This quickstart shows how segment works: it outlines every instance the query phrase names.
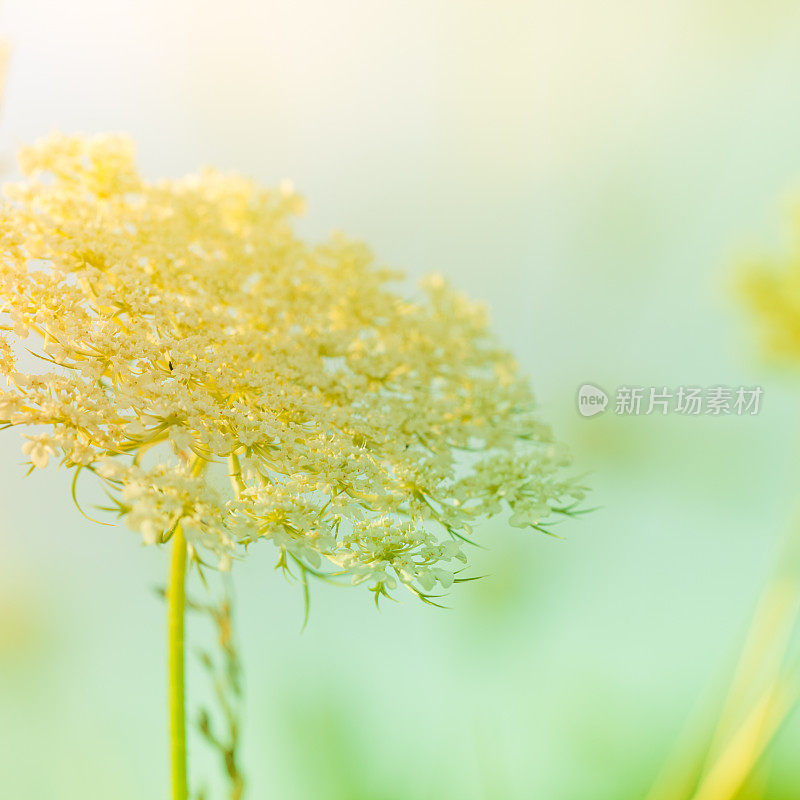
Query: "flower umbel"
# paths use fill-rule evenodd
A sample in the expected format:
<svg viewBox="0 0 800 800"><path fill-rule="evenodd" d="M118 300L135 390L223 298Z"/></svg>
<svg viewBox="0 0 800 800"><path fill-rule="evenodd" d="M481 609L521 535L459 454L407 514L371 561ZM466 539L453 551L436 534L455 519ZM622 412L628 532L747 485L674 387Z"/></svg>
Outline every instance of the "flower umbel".
<svg viewBox="0 0 800 800"><path fill-rule="evenodd" d="M23 449L34 468L52 462L96 474L114 499L113 509L148 543L164 543L180 524L194 560L212 557L224 567L254 541L267 538L279 549L280 564L314 574L342 574L369 583L378 596L402 584L423 598L436 587L450 587L466 558L461 546L477 520L507 510L515 526L536 528L583 497L582 487L563 473L569 458L535 413L533 397L511 358L490 335L484 311L435 277L427 280L414 300L390 288L403 275L377 266L365 245L338 236L320 244L306 244L292 232L291 218L302 210L302 200L287 187L268 191L241 177L208 169L178 180L145 181L136 170L131 142L117 135L86 138L55 135L20 152L25 181L7 186L0 214L0 369L8 384L0 394L0 423L29 430ZM23 347L39 357L40 371L16 363Z"/></svg>

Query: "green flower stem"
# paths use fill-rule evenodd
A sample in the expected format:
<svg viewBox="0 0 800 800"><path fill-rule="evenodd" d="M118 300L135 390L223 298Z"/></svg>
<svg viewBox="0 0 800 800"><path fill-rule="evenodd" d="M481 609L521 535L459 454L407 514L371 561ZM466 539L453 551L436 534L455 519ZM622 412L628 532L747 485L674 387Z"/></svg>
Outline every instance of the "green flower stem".
<svg viewBox="0 0 800 800"><path fill-rule="evenodd" d="M168 619L168 669L170 760L171 766L172 800L188 800L186 741L184 653L185 576L186 572L187 550L186 540L179 524L173 535L172 555L167 593Z"/></svg>
<svg viewBox="0 0 800 800"><path fill-rule="evenodd" d="M231 483L237 500L246 490L246 485L242 477L241 470L241 465L238 457L235 452L230 452L229 461Z"/></svg>

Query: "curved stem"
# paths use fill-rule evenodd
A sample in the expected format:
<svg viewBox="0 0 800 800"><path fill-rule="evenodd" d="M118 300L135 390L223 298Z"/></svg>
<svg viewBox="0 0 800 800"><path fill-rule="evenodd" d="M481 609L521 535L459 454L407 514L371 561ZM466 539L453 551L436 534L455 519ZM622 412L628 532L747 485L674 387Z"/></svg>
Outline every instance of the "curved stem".
<svg viewBox="0 0 800 800"><path fill-rule="evenodd" d="M179 524L173 535L172 555L167 593L168 621L168 676L169 710L170 760L171 768L172 800L188 800L186 746L185 693L184 670L184 637L185 581L187 553L187 543Z"/></svg>

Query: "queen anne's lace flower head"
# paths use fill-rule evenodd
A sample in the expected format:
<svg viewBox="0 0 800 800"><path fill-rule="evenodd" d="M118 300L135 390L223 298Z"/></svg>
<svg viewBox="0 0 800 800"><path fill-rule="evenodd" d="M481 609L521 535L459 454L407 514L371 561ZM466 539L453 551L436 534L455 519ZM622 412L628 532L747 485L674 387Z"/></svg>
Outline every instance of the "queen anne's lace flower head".
<svg viewBox="0 0 800 800"><path fill-rule="evenodd" d="M53 462L98 476L114 499L114 509L148 544L165 542L180 523L198 560L212 552L224 567L256 539L272 540L283 566L368 581L378 597L401 583L424 598L437 586L449 587L465 558L462 546L476 520L509 509L511 525L537 527L582 497L582 489L562 472L569 458L535 414L532 396L511 358L489 334L484 310L450 289L440 277L428 278L416 299L406 299L389 287L403 276L375 265L367 247L340 237L313 246L296 237L290 223L303 204L288 186L268 191L239 176L209 170L177 180L144 181L135 168L131 142L118 136L82 138L55 135L21 151L20 162L26 181L6 187L0 214L0 308L5 319L0 336L0 369L8 384L0 394L0 424L27 428L23 450L34 468ZM23 371L16 358L24 346L44 361L40 372Z"/></svg>

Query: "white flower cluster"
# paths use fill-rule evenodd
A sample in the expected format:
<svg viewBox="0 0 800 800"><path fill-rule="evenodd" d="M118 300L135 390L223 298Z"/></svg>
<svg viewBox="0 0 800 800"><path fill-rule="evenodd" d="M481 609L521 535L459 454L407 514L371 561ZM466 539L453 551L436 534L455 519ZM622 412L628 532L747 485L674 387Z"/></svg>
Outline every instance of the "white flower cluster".
<svg viewBox="0 0 800 800"><path fill-rule="evenodd" d="M303 202L287 187L271 192L241 177L209 170L178 180L144 181L135 170L132 144L122 137L51 137L21 152L25 182L6 186L0 217L0 370L8 385L0 394L0 424L29 429L23 449L35 468L52 461L98 475L115 499L115 510L149 543L165 542L180 523L197 557L211 550L225 566L256 539L272 540L284 565L315 573L351 575L355 582L369 581L377 596L401 584L422 596L452 583L465 557L460 545L477 519L508 509L513 525L535 527L582 498L583 489L562 473L568 460L546 426L535 418L532 395L508 354L490 336L483 310L450 289L440 277L427 280L418 299L408 300L389 287L400 275L376 266L367 247L340 237L312 246L296 237L289 222ZM14 358L22 345L47 362L39 374L22 373Z"/></svg>

